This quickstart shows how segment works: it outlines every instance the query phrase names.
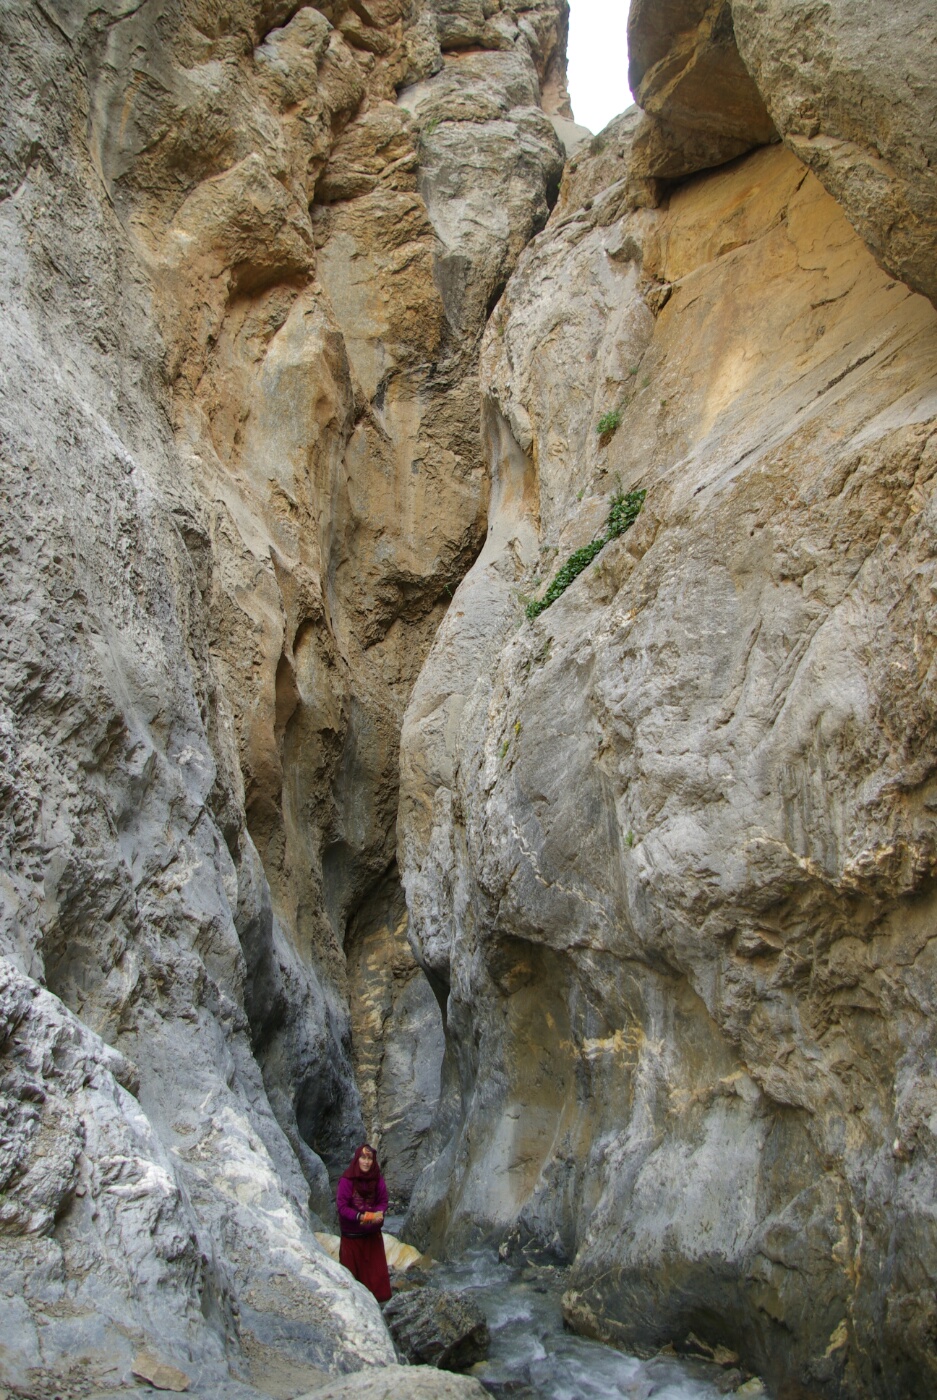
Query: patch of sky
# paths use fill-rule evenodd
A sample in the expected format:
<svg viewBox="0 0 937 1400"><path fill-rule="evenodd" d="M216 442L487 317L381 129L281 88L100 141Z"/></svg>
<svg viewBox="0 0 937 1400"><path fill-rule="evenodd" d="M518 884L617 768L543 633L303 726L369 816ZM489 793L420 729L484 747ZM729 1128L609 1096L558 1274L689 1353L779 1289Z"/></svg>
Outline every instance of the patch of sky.
<svg viewBox="0 0 937 1400"><path fill-rule="evenodd" d="M629 0L570 0L570 24L568 50L568 73L570 97L575 121L596 133L634 101L628 86L627 23Z"/></svg>

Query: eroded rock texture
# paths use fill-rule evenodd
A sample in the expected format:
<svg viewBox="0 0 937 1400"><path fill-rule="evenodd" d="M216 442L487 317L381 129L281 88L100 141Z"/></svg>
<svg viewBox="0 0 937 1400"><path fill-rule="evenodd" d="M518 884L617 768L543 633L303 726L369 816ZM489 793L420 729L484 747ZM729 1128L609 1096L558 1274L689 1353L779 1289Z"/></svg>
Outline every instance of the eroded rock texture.
<svg viewBox="0 0 937 1400"><path fill-rule="evenodd" d="M527 1232L575 1261L568 1317L579 1328L644 1348L696 1334L729 1344L791 1396L931 1396L935 1382L934 1081L934 600L937 340L933 300L933 16L923 3L888 21L864 2L794 7L783 0L634 0L631 57L644 115L626 113L563 169L563 146L580 142L564 93L565 8L556 0L369 0L26 4L2 7L0 514L0 1087L0 1386L28 1396L117 1391L138 1375L184 1376L199 1396L292 1395L395 1354L377 1307L317 1245L312 1231L354 1137L373 1135L420 1240L453 1247L476 1232ZM602 529L614 491L645 487L644 513L534 624L522 614L570 552ZM436 1110L443 1008L447 1052Z"/></svg>
<svg viewBox="0 0 937 1400"><path fill-rule="evenodd" d="M937 37L932 6L924 0L904 4L885 15L867 0L802 4L795 0L634 0L629 11L630 85L644 111L631 159L634 175L665 181L717 165L780 136L835 197L884 268L933 300L937 297L932 233L937 213L935 138L937 111Z"/></svg>
<svg viewBox="0 0 937 1400"><path fill-rule="evenodd" d="M934 943L937 858L933 595L937 580L937 322L931 303L879 268L842 208L786 147L774 144L684 182L647 209L642 131L628 114L570 165L552 222L524 253L485 334L481 376L493 480L487 545L457 593L414 691L403 729L400 857L418 955L448 989L448 1141L415 1190L410 1223L421 1245L522 1228L574 1262L567 1317L584 1331L643 1348L696 1335L735 1347L785 1396L926 1396L934 1390L935 1148ZM614 492L645 487L644 512L533 624L523 614L568 556L602 529ZM598 419L616 409L621 425L600 437Z"/></svg>
<svg viewBox="0 0 937 1400"><path fill-rule="evenodd" d="M427 1059L439 1052L438 1006L401 937L394 861L399 721L442 612L484 538L488 469L478 433L477 355L485 315L529 237L544 225L563 165L550 114L565 116L563 10L550 0L515 9L397 2L313 7L254 0L91 5L3 6L2 281L2 625L0 954L5 957L2 1284L10 1324L0 1343L0 1384L31 1395L128 1383L137 1351L184 1371L204 1394L309 1389L323 1374L394 1359L377 1307L313 1242L307 1208L330 1210L329 1176L364 1125L391 1132L387 1102L361 1103L352 1068L367 1065L348 1007L380 1000L386 968L352 960L363 984L350 988L345 935L361 950L376 927L391 929L401 993L382 1022L384 1082L405 1076L414 1023ZM427 1114L404 1142L390 1142L405 1192ZM489 235L477 229L479 199L496 187L500 205Z"/></svg>

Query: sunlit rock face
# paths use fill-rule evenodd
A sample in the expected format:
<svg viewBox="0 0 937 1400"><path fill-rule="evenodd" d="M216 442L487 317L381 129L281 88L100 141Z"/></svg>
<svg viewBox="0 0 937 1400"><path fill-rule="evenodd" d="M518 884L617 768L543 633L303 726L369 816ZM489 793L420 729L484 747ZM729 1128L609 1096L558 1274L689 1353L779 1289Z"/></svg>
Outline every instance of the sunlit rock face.
<svg viewBox="0 0 937 1400"><path fill-rule="evenodd" d="M833 197L789 150L775 143L670 188L657 209L646 208L632 162L635 122L628 114L570 164L552 221L524 253L486 330L481 369L493 485L486 547L457 592L414 690L403 727L399 853L415 944L424 963L448 989L447 1141L416 1187L410 1220L419 1243L452 1246L481 1232L530 1234L574 1262L567 1317L580 1330L644 1349L696 1335L737 1348L783 1395L920 1397L934 1391L935 1131L933 943L937 857L933 591L937 548L937 319L930 302L882 270ZM602 531L614 493L646 488L643 513L534 623L524 613L571 553ZM598 420L616 410L618 428L599 436Z"/></svg>
<svg viewBox="0 0 937 1400"><path fill-rule="evenodd" d="M71 1383L106 1391L127 1384L139 1349L157 1353L209 1394L301 1393L323 1374L394 1359L376 1304L315 1246L308 1212L330 1210L329 1176L367 1127L384 1133L405 1195L436 1091L441 1027L436 999L405 944L394 862L399 724L411 687L453 591L483 543L489 482L478 425L477 357L485 316L527 240L545 224L563 165L549 115L565 115L565 14L553 0L487 14L422 4L235 4L83 5L3 6L2 279L2 693L0 697L0 953L3 957L4 1154L0 1284L12 1322L0 1342L0 1387L50 1396ZM389 931L394 994L379 1021L381 1073L366 1085L368 1013L382 998L388 968L367 961L379 929ZM489 236L477 229L478 190L503 193ZM395 1106L419 1102L421 1112L394 1138Z"/></svg>

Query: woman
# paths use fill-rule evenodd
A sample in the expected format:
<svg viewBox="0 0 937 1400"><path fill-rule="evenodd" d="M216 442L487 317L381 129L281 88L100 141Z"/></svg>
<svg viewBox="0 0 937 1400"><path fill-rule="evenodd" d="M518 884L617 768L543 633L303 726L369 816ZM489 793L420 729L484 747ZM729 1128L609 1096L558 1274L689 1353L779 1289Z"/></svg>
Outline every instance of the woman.
<svg viewBox="0 0 937 1400"><path fill-rule="evenodd" d="M388 1203L387 1190L374 1149L367 1143L356 1150L351 1163L339 1180L336 1199L341 1231L340 1260L356 1279L367 1287L382 1304L392 1296L381 1230Z"/></svg>

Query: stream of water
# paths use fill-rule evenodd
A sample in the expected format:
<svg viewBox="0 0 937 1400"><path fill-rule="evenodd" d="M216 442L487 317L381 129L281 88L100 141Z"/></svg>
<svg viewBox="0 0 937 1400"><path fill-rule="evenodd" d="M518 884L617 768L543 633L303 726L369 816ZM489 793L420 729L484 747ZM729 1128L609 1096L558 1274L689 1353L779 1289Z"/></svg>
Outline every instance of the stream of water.
<svg viewBox="0 0 937 1400"><path fill-rule="evenodd" d="M566 1284L563 1269L525 1264L501 1263L493 1250L480 1249L434 1267L434 1283L471 1294L487 1317L492 1338L489 1358L471 1370L494 1395L517 1400L638 1400L719 1400L722 1393L712 1379L713 1368L661 1355L646 1362L564 1330L560 1300Z"/></svg>

